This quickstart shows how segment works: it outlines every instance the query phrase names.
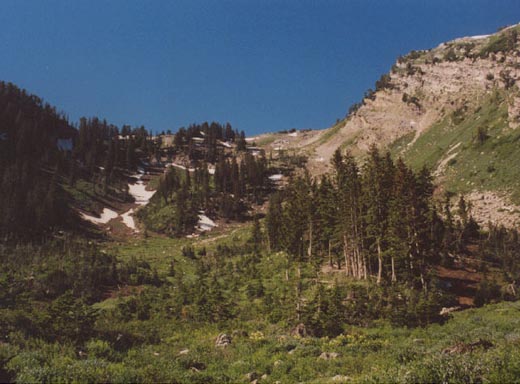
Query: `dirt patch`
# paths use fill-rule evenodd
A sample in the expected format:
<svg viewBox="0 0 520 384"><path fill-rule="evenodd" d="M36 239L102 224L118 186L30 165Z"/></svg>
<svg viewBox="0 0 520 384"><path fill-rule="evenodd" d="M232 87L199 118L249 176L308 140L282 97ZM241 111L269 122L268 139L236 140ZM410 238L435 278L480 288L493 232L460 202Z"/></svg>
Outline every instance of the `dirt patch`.
<svg viewBox="0 0 520 384"><path fill-rule="evenodd" d="M112 299L120 297L126 297L139 294L144 290L144 286L143 285L137 286L132 286L124 285L126 286L119 287L116 289L106 291L103 295L103 299Z"/></svg>
<svg viewBox="0 0 520 384"><path fill-rule="evenodd" d="M469 267L462 266L451 268L446 268L438 265L435 269L438 277L441 281L447 291L457 296L458 302L461 307L466 307L474 305L474 297L479 284L482 279L482 275L475 270Z"/></svg>
<svg viewBox="0 0 520 384"><path fill-rule="evenodd" d="M468 353L472 352L477 349L481 349L486 350L491 348L495 345L487 340L479 339L478 341L471 343L467 343L461 342L454 345L443 350L443 354L459 354Z"/></svg>

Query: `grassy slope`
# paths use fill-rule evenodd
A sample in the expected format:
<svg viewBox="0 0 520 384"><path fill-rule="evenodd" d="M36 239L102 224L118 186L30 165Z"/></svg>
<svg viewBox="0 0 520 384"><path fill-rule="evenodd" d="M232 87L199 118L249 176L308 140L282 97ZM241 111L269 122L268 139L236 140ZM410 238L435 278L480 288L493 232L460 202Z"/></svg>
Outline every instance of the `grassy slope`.
<svg viewBox="0 0 520 384"><path fill-rule="evenodd" d="M191 383L251 382L245 376L251 372L258 376L267 375L261 382L272 383L279 381L285 383L308 382L317 383L348 382L383 382L500 381L517 378L520 373L520 334L518 330L520 323L520 303L502 303L457 313L445 324L413 329L396 328L384 323L374 324L371 328L347 327L345 333L335 338L300 338L290 336L288 326L270 324L265 319L254 318L254 301L248 302L245 296L240 296L239 302L233 303L242 308L251 307L252 314L225 324L210 324L198 325L170 320L162 315L141 321L132 319L125 327L139 333L146 339L154 340L135 347L123 354L112 351L106 357L96 358L93 351L86 360L70 359L68 368L80 375L94 363L97 368L97 378L103 377L107 380L145 381ZM243 245L249 236L250 227L241 226L224 233L214 233L199 239L171 239L154 237L120 245L110 243L108 247L117 252L120 259L127 260L133 257L147 261L162 277L166 275L172 257L176 263L176 271L190 280L195 272L193 262L182 256L182 247L188 245L204 246L210 251L221 245ZM479 348L470 353L444 354L443 350L460 342L471 343L480 339L490 341L494 346L487 350ZM272 280L264 283L273 284L282 279L283 261L275 257L263 261L259 268L274 271ZM214 341L221 331L234 335L232 345L226 348L215 348ZM95 307L103 311L111 311L121 299L108 299ZM150 295L152 305L168 306L168 299L160 299L163 290ZM327 360L318 358L322 352L334 352L339 354L338 358ZM98 326L112 328L111 323ZM185 349L190 350L185 354L178 353ZM64 356L62 350L56 358Z"/></svg>
<svg viewBox="0 0 520 384"><path fill-rule="evenodd" d="M518 332L520 303L502 303L455 314L453 319L443 326L435 325L422 329L394 328L387 326L366 329L351 327L346 334L333 339L323 338L295 338L287 335L285 330L263 324L248 324L240 329L249 331L249 335L235 337L232 345L224 349L214 348L213 341L221 330L213 324L196 330L188 328L180 329L160 324L163 343L152 346L144 346L124 361L133 369L146 369L151 380L189 382L247 382L245 375L251 372L268 375L264 382L272 383L278 381L285 383L304 382L322 383L341 382L340 375L350 377L349 382L478 382L482 380L494 382L509 382L520 375L520 336ZM477 348L472 353L447 354L442 351L461 342L471 343L480 339L491 342L494 346L489 349ZM321 352L337 352L339 357L329 360L319 359ZM189 362L204 366L204 370L197 372L184 366ZM179 356L179 351L188 348L188 354Z"/></svg>
<svg viewBox="0 0 520 384"><path fill-rule="evenodd" d="M447 189L457 192L468 192L473 189L484 190L497 190L511 193L514 201L520 201L520 168L513 165L520 163L520 152L518 148L520 132L508 128L507 119L507 95L503 92L496 92L484 100L475 110L462 112L458 115L451 115L435 124L423 134L410 146L406 149L403 156L405 160L415 168L419 168L425 165L434 170L442 160L448 156L447 152L451 150L450 154L457 154L454 159L448 162L442 180ZM480 126L487 129L488 138L482 145L476 141L477 130ZM406 147L407 138L393 144L391 149L393 153L400 153L402 149Z"/></svg>
<svg viewBox="0 0 520 384"><path fill-rule="evenodd" d="M85 357L78 357L78 351L71 345L52 345L32 340L24 351L8 351L9 345L0 343L0 355L14 356L7 366L18 372L17 381L64 381L115 382L236 383L249 383L256 377L267 375L260 383L295 383L299 382L322 383L355 382L510 382L520 376L520 303L502 303L457 313L445 324L413 329L391 327L387 322L374 323L369 329L346 325L344 334L334 338L298 338L290 335L291 324L272 324L255 311L255 299L248 299L241 285L231 306L241 308L239 318L223 323L194 323L173 318L167 314L175 289L175 279L168 278L172 284L157 288L149 286L135 287L95 305L101 312L96 328L108 334L119 335L133 334L140 341L126 350L118 351L114 343L99 340L87 343ZM182 255L182 246L195 245L197 250L206 247L209 255L220 245L243 247L250 235L251 226L242 225L210 233L197 239L172 239L161 237L133 240L123 244L106 243L106 251L115 252L120 260L136 259L146 261L162 278L166 277L171 260L175 260L176 275L182 275L185 281L195 281L195 262ZM264 285L283 289L285 261L280 253L263 257L257 268L262 275L271 277L263 280ZM147 320L122 320L112 314L120 304L133 297L150 304L153 315ZM479 348L470 353L444 354L443 350L460 342L471 343L480 339L491 342L494 346L487 350ZM233 335L232 344L224 349L215 347L215 338L222 332ZM335 352L339 357L327 360L318 357L324 352ZM344 275L322 276L322 280L345 279ZM233 262L239 262L242 255L231 256ZM228 292L238 288L229 286ZM226 259L226 269L231 265ZM311 271L303 270L304 276Z"/></svg>

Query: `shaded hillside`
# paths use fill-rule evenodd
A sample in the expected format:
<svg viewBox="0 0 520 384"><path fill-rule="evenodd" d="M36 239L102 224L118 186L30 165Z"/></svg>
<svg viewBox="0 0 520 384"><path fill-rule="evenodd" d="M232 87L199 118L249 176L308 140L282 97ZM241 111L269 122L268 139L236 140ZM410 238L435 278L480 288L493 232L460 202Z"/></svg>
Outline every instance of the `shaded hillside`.
<svg viewBox="0 0 520 384"><path fill-rule="evenodd" d="M71 149L77 133L69 124L65 117L36 96L31 95L12 84L0 82L0 196L0 234L28 232L39 232L46 228L51 228L64 223L68 220L69 210L63 191L58 182L56 175L56 170L66 157L67 149Z"/></svg>
<svg viewBox="0 0 520 384"><path fill-rule="evenodd" d="M154 142L150 140L144 127L132 130L125 126L121 131L125 136L120 136L119 128L97 118L80 120L78 129L71 125L63 113L57 112L55 108L44 102L38 96L32 95L10 83L0 82L0 196L0 235L32 238L61 229L75 229L81 224L77 213L78 209L95 211L98 199L115 199L123 201L129 198L127 193L126 172L136 168L140 161L154 151Z"/></svg>

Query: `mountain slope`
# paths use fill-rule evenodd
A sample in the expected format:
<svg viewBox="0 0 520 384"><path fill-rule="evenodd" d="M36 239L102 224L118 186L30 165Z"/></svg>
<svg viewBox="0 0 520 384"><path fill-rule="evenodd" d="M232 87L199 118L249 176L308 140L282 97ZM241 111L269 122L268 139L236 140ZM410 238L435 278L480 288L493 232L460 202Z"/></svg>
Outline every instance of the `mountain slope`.
<svg viewBox="0 0 520 384"><path fill-rule="evenodd" d="M511 203L520 203L520 168L513 166L520 158L517 142L520 137L520 94L516 81L520 75L519 38L520 25L515 25L489 36L478 36L456 39L425 51L414 51L396 61L390 72L377 81L375 91L367 91L363 100L346 119L323 131L303 132L297 137L277 137L268 146L268 151L281 146L301 151L309 155L309 167L315 173L322 173L329 166L332 155L337 148L348 150L354 155L363 157L371 145L390 150L394 156L401 156L415 168L426 166L432 169L442 190L467 194L473 202L475 214L480 221L502 221L512 226L520 217ZM483 201L502 208L500 212L487 209Z"/></svg>

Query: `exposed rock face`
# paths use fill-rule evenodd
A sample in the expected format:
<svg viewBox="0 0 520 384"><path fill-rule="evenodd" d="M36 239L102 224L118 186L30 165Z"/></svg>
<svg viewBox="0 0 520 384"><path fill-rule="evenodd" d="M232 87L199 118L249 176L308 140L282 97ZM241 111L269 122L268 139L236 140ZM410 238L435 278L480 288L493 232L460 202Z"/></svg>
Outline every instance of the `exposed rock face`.
<svg viewBox="0 0 520 384"><path fill-rule="evenodd" d="M514 149L509 143L515 142L516 131L520 126L520 24L505 29L492 35L460 38L423 51L413 51L404 57L399 58L388 74L378 81L375 92L367 94L359 108L346 119L324 131L300 131L297 135L285 134L263 135L263 145L267 153L285 149L308 155L307 167L314 176L330 169L330 161L336 149L348 150L355 156L362 157L373 143L381 149L391 149L394 156L403 156L406 162L416 167L426 165L432 170L440 189L467 195L467 202L474 204L472 214L479 224L498 223L512 228L520 225L520 207L511 203L520 201L520 172L512 171L513 163L507 160ZM493 131L489 145L478 151L476 135L478 129Z"/></svg>
<svg viewBox="0 0 520 384"><path fill-rule="evenodd" d="M485 224L489 221L495 224L499 223L507 227L517 227L520 223L520 212L519 207L511 203L505 193L492 192L488 191L475 191L465 196L472 204L471 213L481 224Z"/></svg>
<svg viewBox="0 0 520 384"><path fill-rule="evenodd" d="M231 344L232 340L231 336L228 335L224 333L220 333L222 334L219 334L215 342L215 346L218 347L226 347Z"/></svg>
<svg viewBox="0 0 520 384"><path fill-rule="evenodd" d="M458 109L477 103L494 89L508 87L507 78L518 79L520 74L520 59L514 51L509 54L491 55L485 58L474 57L488 40L484 39L474 46L471 52L459 54L458 60L449 61L443 58L449 49L473 42L459 39L428 51L421 52L419 57L406 59L396 64L390 74L390 86L374 93L375 100L365 99L365 105L347 119L337 133L324 143L316 147L317 155L328 163L335 149L347 142L351 142L350 149L355 153L364 153L373 144L383 147L406 135L414 133L414 141L426 130L436 122ZM509 102L509 125L516 128L520 123L520 99L516 97Z"/></svg>

